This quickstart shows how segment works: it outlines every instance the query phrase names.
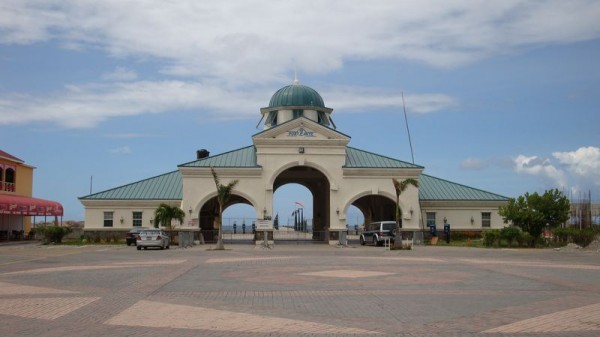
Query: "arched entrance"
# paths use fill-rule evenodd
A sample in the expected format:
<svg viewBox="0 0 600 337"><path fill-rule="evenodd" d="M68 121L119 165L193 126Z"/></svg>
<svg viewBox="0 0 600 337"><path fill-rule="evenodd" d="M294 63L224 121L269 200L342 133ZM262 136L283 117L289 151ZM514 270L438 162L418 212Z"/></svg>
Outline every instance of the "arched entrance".
<svg viewBox="0 0 600 337"><path fill-rule="evenodd" d="M279 240L291 239L298 240L307 239L315 241L326 241L328 231L330 227L329 221L330 215L330 184L326 176L320 171L314 168L307 166L293 166L281 172L274 181L273 185L274 197L276 191L281 187L288 184L298 184L307 188L310 192L312 196L312 219L305 219L303 214L303 219L310 221L310 226L294 226L293 233L288 233L285 235L281 232L274 234L276 238L279 237ZM298 233L310 233L303 236ZM275 213L279 210L273 210Z"/></svg>
<svg viewBox="0 0 600 337"><path fill-rule="evenodd" d="M207 201L201 208L199 215L199 226L204 238L204 242L216 242L219 227L218 218L219 205L216 196ZM225 210L231 206L238 204L245 204L254 207L250 201L243 197L235 194L230 197L230 199L223 208L223 214ZM250 222L247 229L248 234L252 234L252 228ZM228 228L224 222L223 230L225 231L229 230L233 231L233 228ZM240 231L242 231L242 224L240 224ZM246 232L245 228L243 232ZM237 233L237 226L236 231Z"/></svg>
<svg viewBox="0 0 600 337"><path fill-rule="evenodd" d="M371 222L380 221L395 220L396 215L395 208L395 201L389 199L389 198L379 195L366 195L355 200L352 205L358 208L362 213L364 217L364 223L367 224ZM400 224L402 223L400 219Z"/></svg>
<svg viewBox="0 0 600 337"><path fill-rule="evenodd" d="M356 226L352 228L348 228L348 241L356 244L359 242L360 236L366 225L373 222L382 221L395 221L396 217L395 209L396 205L395 201L387 197L380 195L365 195L355 200L351 205L362 213L364 221L362 226ZM399 219L400 223L400 227L402 227L402 219ZM348 207L349 210L352 207Z"/></svg>

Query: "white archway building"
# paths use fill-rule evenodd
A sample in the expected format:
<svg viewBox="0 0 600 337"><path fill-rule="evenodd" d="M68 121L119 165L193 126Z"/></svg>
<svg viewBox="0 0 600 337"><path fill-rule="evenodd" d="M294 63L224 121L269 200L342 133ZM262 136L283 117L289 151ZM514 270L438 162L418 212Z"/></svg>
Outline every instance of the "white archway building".
<svg viewBox="0 0 600 337"><path fill-rule="evenodd" d="M337 242L339 232L346 230L345 212L352 204L362 211L366 221L394 220L396 198L392 178L400 180L410 178L418 180L419 187L410 186L401 195L399 205L401 209L403 229L424 230L431 224L442 225L442 218L452 224L453 230L478 230L504 227L497 208L507 202L505 197L423 174L424 167L348 146L351 137L336 130L331 116L333 109L326 107L320 95L313 89L295 82L291 85L283 87L272 96L268 107L260 109L264 121L264 130L252 136L252 145L210 157L207 151L198 151L196 160L180 165L172 172L80 198L85 208L85 229L110 227L127 228L148 224L157 206L162 203L180 207L190 215L188 222L203 229L212 229L214 225L216 192L211 171L212 166L223 182L239 180L229 205L239 203L250 204L255 210L257 220L273 216L273 196L276 189L288 183L298 183L308 188L313 193L313 229L327 232L324 241Z"/></svg>

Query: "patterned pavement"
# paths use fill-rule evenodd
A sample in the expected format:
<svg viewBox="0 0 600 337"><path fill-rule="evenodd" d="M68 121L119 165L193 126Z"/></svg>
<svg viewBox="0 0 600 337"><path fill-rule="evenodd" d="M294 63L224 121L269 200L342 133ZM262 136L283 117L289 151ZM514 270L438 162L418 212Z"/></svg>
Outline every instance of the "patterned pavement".
<svg viewBox="0 0 600 337"><path fill-rule="evenodd" d="M117 246L0 246L0 336L364 336L600 336L600 254L596 252L559 252L552 250L511 250L435 247L418 247L411 251L387 251L379 247L361 247L343 248L317 244L299 245L277 245L268 251L251 245L229 245L225 251L215 251L206 246L182 249L137 251L135 247Z"/></svg>

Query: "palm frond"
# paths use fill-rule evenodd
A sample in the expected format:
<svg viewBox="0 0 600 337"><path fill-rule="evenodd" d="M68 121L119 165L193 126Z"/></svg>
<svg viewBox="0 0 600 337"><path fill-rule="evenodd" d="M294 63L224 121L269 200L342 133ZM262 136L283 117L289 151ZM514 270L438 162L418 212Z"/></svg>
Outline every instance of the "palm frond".
<svg viewBox="0 0 600 337"><path fill-rule="evenodd" d="M399 195L402 189L401 188L401 184L397 179L393 178L392 177L393 182L396 192L397 195Z"/></svg>
<svg viewBox="0 0 600 337"><path fill-rule="evenodd" d="M412 185L417 188L419 187L419 184L417 180L413 178L403 180L400 184L401 188L401 191L405 191L408 186L408 185Z"/></svg>
<svg viewBox="0 0 600 337"><path fill-rule="evenodd" d="M220 184L219 179L217 174L213 167L212 166L210 167L213 178L218 191Z"/></svg>

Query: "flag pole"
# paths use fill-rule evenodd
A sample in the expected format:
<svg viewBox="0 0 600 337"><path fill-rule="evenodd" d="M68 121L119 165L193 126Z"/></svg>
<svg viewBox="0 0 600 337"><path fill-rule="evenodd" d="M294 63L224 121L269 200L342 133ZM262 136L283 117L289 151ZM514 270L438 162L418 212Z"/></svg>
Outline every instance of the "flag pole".
<svg viewBox="0 0 600 337"><path fill-rule="evenodd" d="M406 126L408 137L410 147L412 162L413 165L415 163L414 158L413 148L409 128L406 111L404 98L403 91L401 91L402 100L403 104L403 108Z"/></svg>

